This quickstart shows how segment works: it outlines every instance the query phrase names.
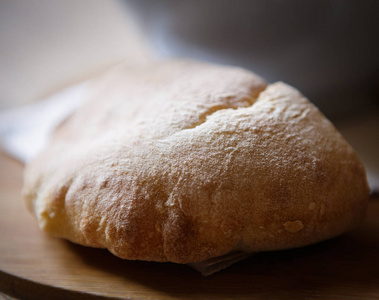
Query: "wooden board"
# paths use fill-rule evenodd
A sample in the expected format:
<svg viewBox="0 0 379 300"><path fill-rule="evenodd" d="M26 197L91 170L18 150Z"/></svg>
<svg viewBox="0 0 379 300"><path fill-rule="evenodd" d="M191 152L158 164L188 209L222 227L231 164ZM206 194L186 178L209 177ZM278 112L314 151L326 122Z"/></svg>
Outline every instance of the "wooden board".
<svg viewBox="0 0 379 300"><path fill-rule="evenodd" d="M115 257L105 250L86 248L61 240L47 237L40 232L35 221L24 207L21 196L22 176L22 165L0 153L0 291L14 297L24 299L105 299L113 298L134 299L322 299L379 299L379 197L373 197L370 202L367 221L355 231L333 240L307 247L293 250L259 254L209 277L204 277L188 267L183 265L127 261Z"/></svg>

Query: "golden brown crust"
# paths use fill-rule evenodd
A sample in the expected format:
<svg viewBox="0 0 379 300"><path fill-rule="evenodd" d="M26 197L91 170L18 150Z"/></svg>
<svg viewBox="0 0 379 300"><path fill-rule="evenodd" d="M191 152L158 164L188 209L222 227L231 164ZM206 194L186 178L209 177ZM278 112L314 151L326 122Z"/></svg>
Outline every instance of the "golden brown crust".
<svg viewBox="0 0 379 300"><path fill-rule="evenodd" d="M267 86L258 76L241 69L178 61L160 63L131 70L120 67L94 83L94 99L59 127L48 149L26 168L24 194L28 207L35 214L42 229L46 232L87 246L107 248L121 258L186 263L200 261L236 250L253 251L274 250L302 246L336 236L358 224L363 218L369 193L365 171L356 154L328 120L296 90L283 83L277 83Z"/></svg>

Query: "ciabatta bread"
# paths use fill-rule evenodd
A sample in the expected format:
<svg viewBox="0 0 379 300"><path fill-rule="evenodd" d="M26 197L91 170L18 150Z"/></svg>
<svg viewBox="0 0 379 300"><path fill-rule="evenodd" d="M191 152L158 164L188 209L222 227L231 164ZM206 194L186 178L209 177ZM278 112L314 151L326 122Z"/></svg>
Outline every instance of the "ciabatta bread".
<svg viewBox="0 0 379 300"><path fill-rule="evenodd" d="M259 76L242 69L183 61L157 63L133 69L121 66L94 82L93 98L60 126L55 132L48 149L26 167L24 193L27 206L35 215L43 232L87 246L107 248L116 255L124 259L184 263L198 262L234 251L256 252L304 246L334 237L353 228L363 220L369 194L365 171L355 152L327 119L296 89L280 82L268 85Z"/></svg>

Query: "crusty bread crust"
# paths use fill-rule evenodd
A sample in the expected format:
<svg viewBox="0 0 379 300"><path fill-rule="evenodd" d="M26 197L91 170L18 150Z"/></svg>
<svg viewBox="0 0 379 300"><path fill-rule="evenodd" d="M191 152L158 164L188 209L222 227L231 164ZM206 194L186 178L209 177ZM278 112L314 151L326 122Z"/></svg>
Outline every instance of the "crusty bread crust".
<svg viewBox="0 0 379 300"><path fill-rule="evenodd" d="M28 207L36 216L42 230L54 236L61 237L86 246L107 248L120 258L181 263L196 262L237 250L252 252L299 247L333 237L353 228L363 219L369 194L365 171L355 152L325 117L295 89L283 83L268 85L259 77L243 69L203 64L186 61L160 62L135 69L120 67L93 82L93 98L57 129L47 150L26 167L23 193Z"/></svg>

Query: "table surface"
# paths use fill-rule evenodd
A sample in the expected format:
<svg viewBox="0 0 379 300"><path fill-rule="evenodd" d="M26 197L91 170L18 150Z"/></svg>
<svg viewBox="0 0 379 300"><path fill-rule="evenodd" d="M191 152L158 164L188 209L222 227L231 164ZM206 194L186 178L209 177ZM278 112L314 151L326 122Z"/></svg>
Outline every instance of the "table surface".
<svg viewBox="0 0 379 300"><path fill-rule="evenodd" d="M361 227L341 237L315 245L292 250L258 254L209 277L205 277L184 265L165 263L153 263L122 260L113 256L107 250L87 248L46 236L40 232L34 219L25 209L20 193L22 182L22 164L0 153L0 291L11 296L22 299L107 299L112 298L135 299L322 299L379 299L379 197L373 196L370 200L367 220Z"/></svg>

